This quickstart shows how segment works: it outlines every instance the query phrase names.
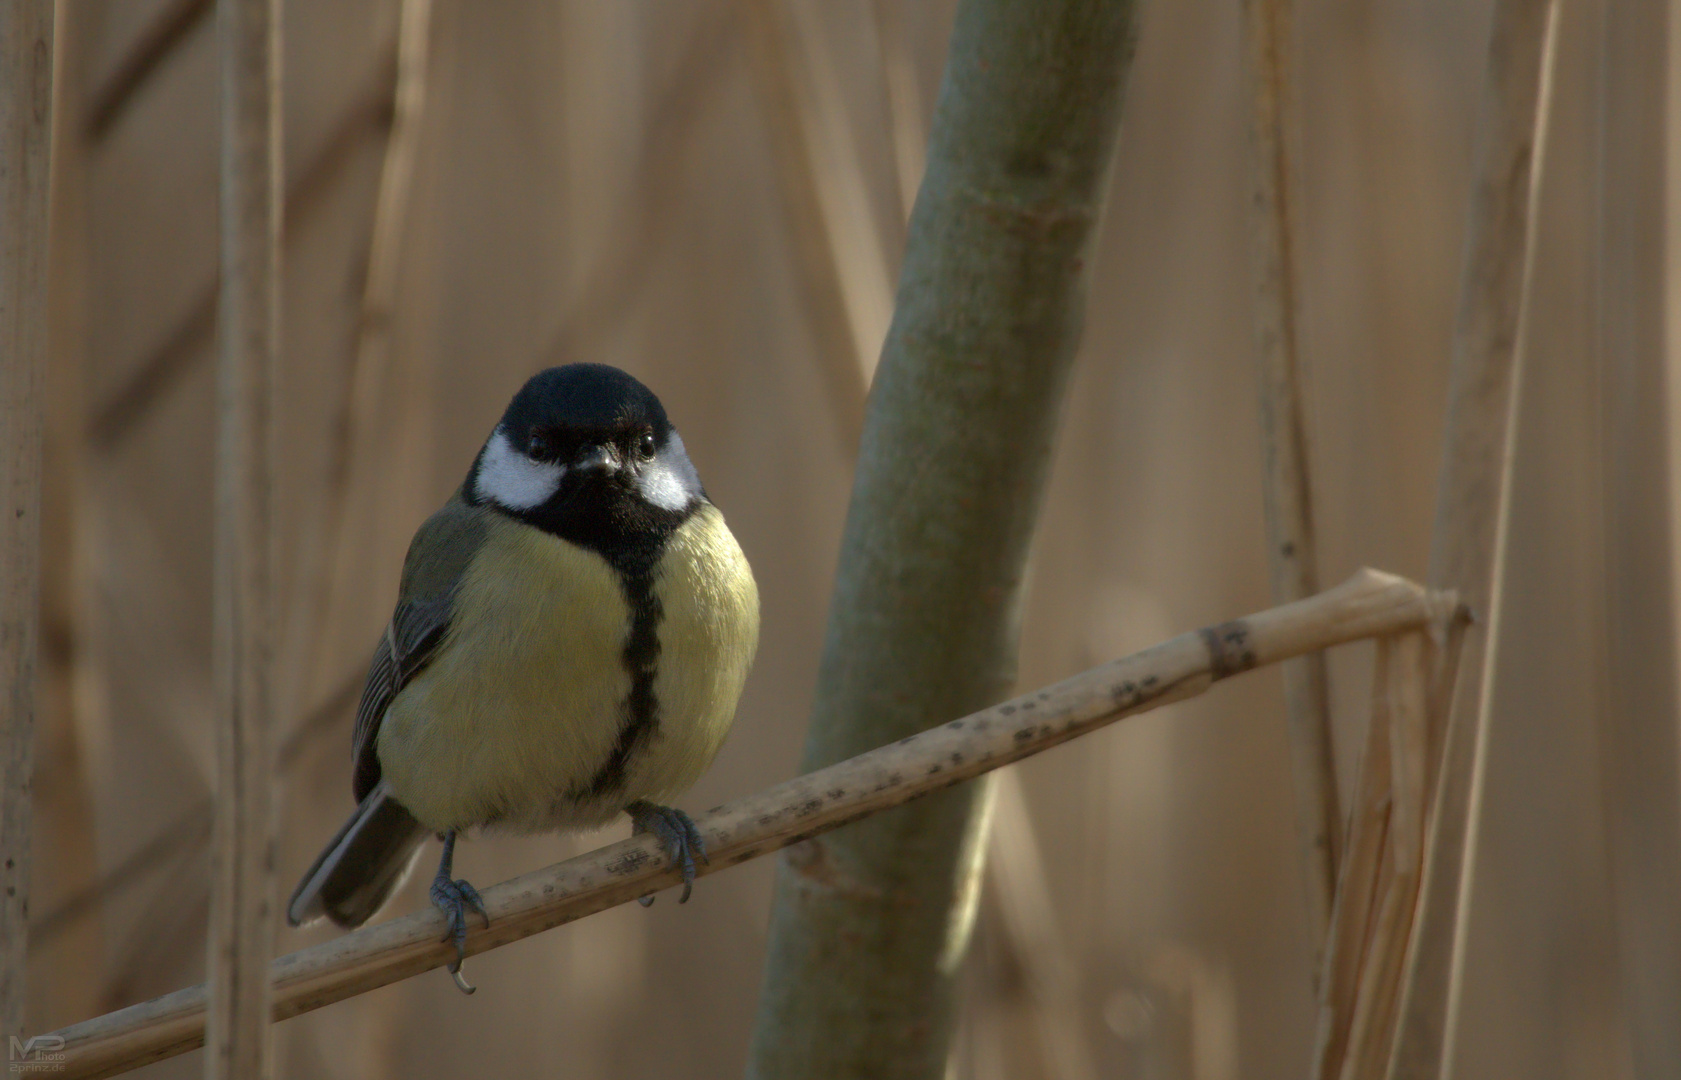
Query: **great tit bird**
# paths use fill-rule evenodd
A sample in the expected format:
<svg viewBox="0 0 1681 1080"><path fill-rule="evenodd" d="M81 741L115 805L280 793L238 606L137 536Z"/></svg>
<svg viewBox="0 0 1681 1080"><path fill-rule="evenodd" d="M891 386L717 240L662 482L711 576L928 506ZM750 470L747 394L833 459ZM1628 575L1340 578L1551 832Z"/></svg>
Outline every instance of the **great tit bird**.
<svg viewBox="0 0 1681 1080"><path fill-rule="evenodd" d="M418 529L407 552L394 614L376 649L358 710L353 735L355 811L304 876L287 905L294 927L324 915L345 928L359 926L377 911L402 881L429 832L443 840L442 859L430 892L458 949L450 973L470 992L460 973L469 910L489 920L476 889L451 875L456 835L479 825L529 832L598 827L627 812L637 832L654 832L683 869L685 901L704 845L687 814L658 802L689 788L708 766L725 739L757 647L759 617L757 587L743 553L707 494L658 398L636 379L610 366L579 363L542 371L516 393L454 496Z"/></svg>

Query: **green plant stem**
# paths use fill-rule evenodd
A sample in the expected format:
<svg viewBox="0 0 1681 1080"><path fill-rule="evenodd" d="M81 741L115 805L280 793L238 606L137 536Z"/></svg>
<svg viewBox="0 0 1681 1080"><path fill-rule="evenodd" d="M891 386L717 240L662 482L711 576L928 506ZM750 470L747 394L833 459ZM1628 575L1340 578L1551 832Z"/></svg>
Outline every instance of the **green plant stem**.
<svg viewBox="0 0 1681 1080"><path fill-rule="evenodd" d="M1134 5L1128 0L1063 0L1027 5L996 0L965 0L958 12L891 326L868 406L804 765L814 770L999 701L1015 682L1021 585L1072 360L1080 336L1091 239L1100 213L1130 55ZM801 845L785 856L779 868L766 973L748 1070L752 1077L935 1077L944 1075L954 977L965 951L979 881L986 788L971 783Z"/></svg>

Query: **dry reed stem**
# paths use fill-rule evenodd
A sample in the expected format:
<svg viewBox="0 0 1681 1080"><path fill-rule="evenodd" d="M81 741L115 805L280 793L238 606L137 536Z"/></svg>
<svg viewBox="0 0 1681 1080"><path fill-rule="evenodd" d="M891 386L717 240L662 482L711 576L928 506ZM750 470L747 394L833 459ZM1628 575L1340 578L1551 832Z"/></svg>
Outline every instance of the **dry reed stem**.
<svg viewBox="0 0 1681 1080"><path fill-rule="evenodd" d="M1373 702L1356 790L1348 837L1323 958L1323 970L1319 982L1319 1025L1312 1075L1317 1080L1341 1077L1371 926L1384 895L1383 888L1391 873L1388 837L1392 789L1390 697L1386 692L1391 655L1388 638L1376 643Z"/></svg>
<svg viewBox="0 0 1681 1080"><path fill-rule="evenodd" d="M1375 658L1373 704L1348 852L1333 918L1321 988L1319 1037L1311 1075L1319 1079L1364 1080L1382 1077L1387 1067L1398 1017L1401 975L1412 931L1424 850L1428 782L1425 752L1432 711L1447 705L1433 680L1445 672L1450 680L1457 670L1466 619L1460 611L1427 629L1379 641Z"/></svg>
<svg viewBox="0 0 1681 1080"><path fill-rule="evenodd" d="M1366 569L1324 594L1175 638L1150 649L696 816L712 858L701 874L718 871L975 777L1098 729L1118 719L1199 694L1221 679L1318 649L1422 628L1459 606L1452 594L1433 593L1401 578ZM635 837L483 890L493 925L471 931L466 950L475 955L677 883L680 873L651 838ZM284 1019L448 963L455 953L441 942L442 916L429 909L365 928L281 958L273 963L274 1019ZM206 991L201 984L63 1029L65 1078L107 1076L192 1049L203 1040Z"/></svg>
<svg viewBox="0 0 1681 1080"><path fill-rule="evenodd" d="M216 798L211 847L211 894L207 967L210 985L206 1067L208 1077L266 1078L272 1061L269 967L275 930L273 775L272 481L274 380L278 364L281 212L280 0L221 0L218 10L222 102L220 359L217 386L218 427L215 486L214 676L218 717Z"/></svg>
<svg viewBox="0 0 1681 1080"><path fill-rule="evenodd" d="M0 956L0 1037L23 1031L30 886L36 665L39 635L41 464L48 313L47 286L54 14L52 0L9 0L0 7L0 438L0 589L0 679L4 685L0 716Z"/></svg>
<svg viewBox="0 0 1681 1080"><path fill-rule="evenodd" d="M797 114L828 237L829 252L838 275L862 386L870 386L894 309L894 281L896 266L883 244L883 234L868 191L861 152L856 145L846 100L829 46L830 36L819 22L819 5L778 2L790 22L782 24Z"/></svg>
<svg viewBox="0 0 1681 1080"><path fill-rule="evenodd" d="M84 120L87 143L96 145L102 141L138 94L213 9L212 0L175 0L150 6L156 10L133 44L101 84L89 88Z"/></svg>
<svg viewBox="0 0 1681 1080"><path fill-rule="evenodd" d="M56 7L52 134L50 257L42 487L41 650L38 667L36 774L50 780L35 790L36 848L53 852L55 893L95 880L100 872L93 741L105 732L104 694L99 692L103 648L96 607L101 591L95 568L97 514L86 440L91 271L89 187L92 148L85 139L84 78L72 77L65 58L81 55L88 29L65 4ZM98 980L80 976L104 964L107 922L88 919L69 938L53 942L37 896L31 903L28 944L35 970L50 976L31 992L31 999L54 1016L92 1015L109 1007L100 999Z"/></svg>
<svg viewBox="0 0 1681 1080"><path fill-rule="evenodd" d="M1348 1043L1340 1080L1362 1080L1382 1073L1393 1030L1400 971L1416 893L1416 873L1396 865L1392 844L1384 865L1387 872L1380 881L1381 901L1362 965L1356 1006L1351 1021Z"/></svg>
<svg viewBox="0 0 1681 1080"><path fill-rule="evenodd" d="M1603 586L1603 690L1596 728L1621 990L1634 1076L1661 1076L1681 1063L1681 921L1675 917L1681 891L1681 729L1677 728L1676 533L1675 381L1676 332L1673 189L1681 168L1676 156L1677 27L1681 13L1673 4L1616 0L1603 5L1598 205L1598 304Z"/></svg>
<svg viewBox="0 0 1681 1080"><path fill-rule="evenodd" d="M690 202L683 189L705 112L718 100L741 32L739 13L729 5L705 12L698 28L690 34L668 80L659 89L641 131L628 186L614 207L612 224L605 234L615 239L603 249L574 294L565 300L564 312L540 360L547 365L562 364L594 356L604 335L621 326L645 284L649 266L671 231L680 210Z"/></svg>
<svg viewBox="0 0 1681 1080"><path fill-rule="evenodd" d="M1298 283L1291 206L1291 166L1284 113L1287 96L1289 1L1285 0L1245 0L1247 39L1246 56L1253 108L1251 128L1251 213L1255 330L1263 440L1263 486L1269 562L1274 602L1287 602L1318 592L1298 326ZM1316 972L1328 929L1336 886L1343 826L1337 786L1326 669L1323 655L1310 654L1283 666L1299 835L1307 879Z"/></svg>
<svg viewBox="0 0 1681 1080"><path fill-rule="evenodd" d="M1387 833L1388 881L1366 950L1342 1076L1347 1080L1380 1080L1388 1062L1397 1016L1400 976L1413 921L1422 856L1424 829L1424 746L1428 720L1426 712L1434 647L1424 632L1414 632L1380 643L1388 654L1377 693L1384 698L1388 721L1391 805Z"/></svg>
<svg viewBox="0 0 1681 1080"><path fill-rule="evenodd" d="M1509 520L1511 467L1524 348L1522 317L1534 264L1536 206L1543 165L1559 0L1496 0L1468 224L1467 256L1455 329L1445 452L1439 482L1429 581L1437 588L1454 588L1481 620L1480 631L1466 635L1462 672L1443 726L1432 723L1426 741L1436 780L1424 872L1406 964L1394 1050L1388 1074L1396 1080L1437 1080L1451 1064L1470 890L1499 627L1505 541Z"/></svg>
<svg viewBox="0 0 1681 1080"><path fill-rule="evenodd" d="M1426 861L1428 857L1429 836L1441 775L1443 736L1452 706L1459 673L1465 658L1468 632L1473 624L1473 617L1451 621L1441 632L1441 642L1431 642L1437 650L1435 667L1431 670L1426 716L1425 751Z"/></svg>
<svg viewBox="0 0 1681 1080"><path fill-rule="evenodd" d="M433 0L401 0L392 93L392 112L373 215L359 320L344 403L333 438L322 527L306 535L305 565L315 569L304 573L304 628L313 646L303 649L298 668L287 681L293 696L281 704L281 716L296 712L296 693L315 684L313 679L330 662L324 650L333 639L322 628L332 625L333 605L348 592L343 586L352 578L357 546L343 543L354 495L378 488L382 472L389 467L379 449L380 418L388 403L392 364L392 330L405 231L427 101Z"/></svg>
<svg viewBox="0 0 1681 1080"><path fill-rule="evenodd" d="M1389 677L1386 691L1389 702L1393 804L1391 838L1398 866L1418 868L1422 858L1425 824L1425 738L1428 722L1426 714L1430 672L1435 659L1433 644L1424 633L1404 635L1389 643L1391 654Z"/></svg>
<svg viewBox="0 0 1681 1080"><path fill-rule="evenodd" d="M780 0L742 0L751 38L755 84L765 115L816 344L844 448L854 454L862 431L864 393L870 384L893 311L891 268L870 203L837 80L807 6Z"/></svg>
<svg viewBox="0 0 1681 1080"><path fill-rule="evenodd" d="M1048 1080L1098 1080L1097 1061L1082 1024L1085 1008L1080 995L1080 977L1057 921L1038 840L1017 769L1004 769L996 774L989 840L988 879L999 908L1005 938L1024 980L1041 1055L1038 1073Z"/></svg>
<svg viewBox="0 0 1681 1080"><path fill-rule="evenodd" d="M133 371L91 406L93 413L86 432L91 454L101 457L113 455L139 430L142 420L202 362L214 360L215 348L203 348L216 329L219 280L214 267L200 279L193 302L164 337L132 365ZM296 172L289 187L283 215L285 230L295 235L321 206L369 133L387 130L394 106L388 88L382 84L356 95L319 141L311 158Z"/></svg>

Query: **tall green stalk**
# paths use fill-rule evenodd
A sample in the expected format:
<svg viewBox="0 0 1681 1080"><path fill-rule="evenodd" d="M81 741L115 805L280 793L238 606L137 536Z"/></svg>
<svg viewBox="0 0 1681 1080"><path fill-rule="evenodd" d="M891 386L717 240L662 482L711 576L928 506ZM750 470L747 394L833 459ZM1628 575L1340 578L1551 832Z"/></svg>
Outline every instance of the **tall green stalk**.
<svg viewBox="0 0 1681 1080"><path fill-rule="evenodd" d="M804 765L813 770L984 707L1006 696L1015 679L1021 586L1071 364L1081 333L1092 236L1100 213L1132 48L1133 0L964 0L958 11L890 330L869 401ZM987 789L967 784L792 848L779 865L770 947L748 1074L760 1080L822 1077L937 1078L945 1072L954 978L967 945L979 878Z"/></svg>

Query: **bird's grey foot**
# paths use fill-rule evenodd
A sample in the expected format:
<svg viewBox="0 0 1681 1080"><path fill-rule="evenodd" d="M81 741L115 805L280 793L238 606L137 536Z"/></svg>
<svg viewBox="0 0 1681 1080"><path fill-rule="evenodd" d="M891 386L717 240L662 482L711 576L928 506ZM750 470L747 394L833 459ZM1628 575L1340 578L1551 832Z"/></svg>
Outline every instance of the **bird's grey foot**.
<svg viewBox="0 0 1681 1080"><path fill-rule="evenodd" d="M695 861L708 862L704 841L694 822L684 811L675 808L663 806L644 800L637 800L625 808L633 822L633 834L652 833L661 841L670 857L681 866L684 887L678 903L684 903L689 899L696 874ZM645 907L653 904L654 896L639 897L639 902Z"/></svg>
<svg viewBox="0 0 1681 1080"><path fill-rule="evenodd" d="M448 969L458 988L468 995L477 990L461 973L461 966L464 959L467 928L467 913L470 909L484 919L486 929L491 923L479 892L468 881L452 877L453 853L456 835L453 830L444 835L444 848L437 874L430 888L431 903L445 915L446 931L442 941L455 943L458 956Z"/></svg>

